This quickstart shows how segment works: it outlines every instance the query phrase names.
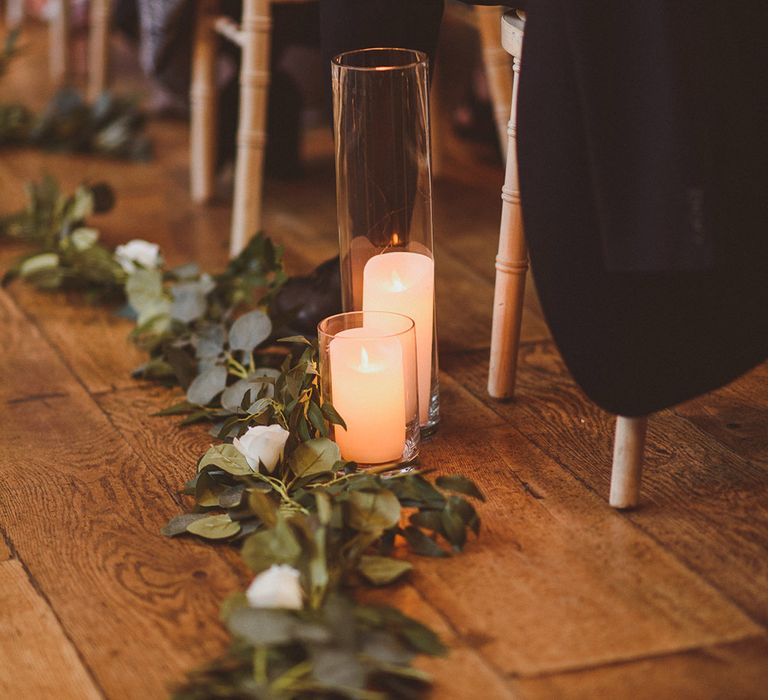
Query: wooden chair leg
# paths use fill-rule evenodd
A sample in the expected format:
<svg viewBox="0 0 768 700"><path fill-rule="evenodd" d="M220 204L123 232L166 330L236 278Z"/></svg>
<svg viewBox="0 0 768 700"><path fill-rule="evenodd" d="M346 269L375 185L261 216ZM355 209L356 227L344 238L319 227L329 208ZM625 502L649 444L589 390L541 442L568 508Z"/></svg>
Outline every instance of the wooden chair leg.
<svg viewBox="0 0 768 700"><path fill-rule="evenodd" d="M87 96L93 102L105 89L109 54L109 25L111 5L110 0L90 0L90 31L88 41L88 77Z"/></svg>
<svg viewBox="0 0 768 700"><path fill-rule="evenodd" d="M640 488L647 421L646 417L631 418L618 416L616 422L612 471L609 502L612 507L621 509L635 507L639 501Z"/></svg>
<svg viewBox="0 0 768 700"><path fill-rule="evenodd" d="M513 87L513 75L510 63L510 57L501 45L501 36L500 25L503 8L490 6L475 6L474 10L477 27L481 42L484 66L493 107L499 142L503 156L507 155L507 127Z"/></svg>
<svg viewBox="0 0 768 700"><path fill-rule="evenodd" d="M24 16L24 0L6 0L6 10L5 14L6 28L16 28L23 22Z"/></svg>
<svg viewBox="0 0 768 700"><path fill-rule="evenodd" d="M49 28L49 63L50 75L53 82L58 84L66 81L70 75L69 34L69 0L52 0L50 4L51 14Z"/></svg>
<svg viewBox="0 0 768 700"><path fill-rule="evenodd" d="M192 73L190 91L190 162L191 194L194 201L202 203L209 201L213 197L216 160L217 112L217 96L215 69L216 61L216 45L218 40L213 28L218 4L217 0L203 0L197 4L192 63Z"/></svg>
<svg viewBox="0 0 768 700"><path fill-rule="evenodd" d="M441 80L442 72L435 62L435 68L431 81L429 97L430 105L430 127L431 173L436 179L445 173L445 167L447 145L451 134L451 126L444 101Z"/></svg>
<svg viewBox="0 0 768 700"><path fill-rule="evenodd" d="M488 391L492 398L509 398L514 392L517 358L521 327L526 274L528 266L527 248L523 230L517 167L516 134L516 113L520 64L520 50L514 53L511 113L507 129L508 137L505 182L502 191L502 211L498 254L496 258L496 269ZM522 20L520 26L519 41L522 42Z"/></svg>
<svg viewBox="0 0 768 700"><path fill-rule="evenodd" d="M240 253L248 241L261 227L263 187L263 173L270 60L271 18L269 0L247 0L243 4L243 14L241 28L243 39L243 53L240 77L240 110L237 140L237 152L233 216L230 243L230 253L233 257Z"/></svg>

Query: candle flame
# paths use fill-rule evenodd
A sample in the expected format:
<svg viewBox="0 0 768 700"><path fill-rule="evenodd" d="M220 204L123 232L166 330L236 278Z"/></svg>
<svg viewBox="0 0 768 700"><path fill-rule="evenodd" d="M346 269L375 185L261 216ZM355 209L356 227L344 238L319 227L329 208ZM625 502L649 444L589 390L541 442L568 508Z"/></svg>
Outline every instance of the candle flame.
<svg viewBox="0 0 768 700"><path fill-rule="evenodd" d="M396 270L393 270L391 277L391 290L397 292L401 292L406 290L406 286L401 279Z"/></svg>
<svg viewBox="0 0 768 700"><path fill-rule="evenodd" d="M396 232L392 234L391 239L391 244L394 246L399 245L400 241L399 235Z"/></svg>
<svg viewBox="0 0 768 700"><path fill-rule="evenodd" d="M365 347L361 345L361 353L360 357L361 361L361 366L360 364L362 370L368 370L370 367L369 356L367 351Z"/></svg>

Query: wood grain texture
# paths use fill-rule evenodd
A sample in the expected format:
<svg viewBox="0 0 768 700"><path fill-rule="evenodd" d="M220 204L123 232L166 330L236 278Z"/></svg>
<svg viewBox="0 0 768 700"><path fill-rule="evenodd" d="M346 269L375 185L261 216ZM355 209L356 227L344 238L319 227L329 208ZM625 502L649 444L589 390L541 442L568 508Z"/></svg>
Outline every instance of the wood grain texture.
<svg viewBox="0 0 768 700"><path fill-rule="evenodd" d="M631 698L635 700L657 700L664 698L679 700L757 700L765 696L765 690L768 686L768 640L764 635L732 643L712 646L678 654L640 660L537 679L519 681L516 685L521 697L527 700L548 700L555 698L566 700L613 700L617 698Z"/></svg>
<svg viewBox="0 0 768 700"><path fill-rule="evenodd" d="M103 697L79 659L77 652L60 627L52 611L30 582L20 562L16 561L1 561L0 566L0 683L0 697L9 698L73 700L97 700Z"/></svg>
<svg viewBox="0 0 768 700"><path fill-rule="evenodd" d="M227 637L216 621L218 605L227 594L243 585L243 572L227 551L161 537L159 528L180 509L173 499L178 475L165 473L166 464L155 459L149 465L127 444L38 333L18 311L5 292L0 292L0 322L4 331L4 360L0 367L0 400L6 408L0 430L4 487L0 496L0 523L14 543L16 553L45 594L59 620L108 697L165 698L170 684L181 679L185 671L220 652Z"/></svg>
<svg viewBox="0 0 768 700"><path fill-rule="evenodd" d="M725 448L715 437L669 410L654 415L649 423L640 509L625 516L738 603L741 607L764 625L768 620L768 470ZM552 343L525 344L521 349L521 376L515 402L490 402L490 407L556 461L604 499L608 495L614 418L600 410L583 395L566 371ZM485 354L479 354L443 358L443 369L480 397L477 387L487 368Z"/></svg>
<svg viewBox="0 0 768 700"><path fill-rule="evenodd" d="M490 500L482 508L484 527L480 542L471 544L460 558L434 561L414 571L414 585L454 624L462 638L472 639L487 659L502 673L527 676L654 655L756 635L762 630L715 589L700 580L656 542L611 509L599 496L589 492L519 433L506 427L443 436L423 448L424 460L431 465L466 474L478 480Z"/></svg>

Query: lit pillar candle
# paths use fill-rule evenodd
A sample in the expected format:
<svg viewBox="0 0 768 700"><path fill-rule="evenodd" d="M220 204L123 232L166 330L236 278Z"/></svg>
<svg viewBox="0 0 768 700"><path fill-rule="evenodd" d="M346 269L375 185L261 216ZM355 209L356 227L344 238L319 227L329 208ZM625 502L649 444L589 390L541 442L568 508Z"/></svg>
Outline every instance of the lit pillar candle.
<svg viewBox="0 0 768 700"><path fill-rule="evenodd" d="M406 428L403 356L400 338L388 336L386 330L378 331L367 327L348 329L340 332L331 340L329 349L332 399L335 408L345 420L347 429L335 426L335 438L344 459L366 464L376 464L401 460L405 448Z"/></svg>
<svg viewBox="0 0 768 700"><path fill-rule="evenodd" d="M363 277L363 311L384 311L397 313L410 317L415 323L418 378L419 421L423 426L428 420L431 389L434 318L434 263L431 257L417 253L397 251L373 256L365 265Z"/></svg>

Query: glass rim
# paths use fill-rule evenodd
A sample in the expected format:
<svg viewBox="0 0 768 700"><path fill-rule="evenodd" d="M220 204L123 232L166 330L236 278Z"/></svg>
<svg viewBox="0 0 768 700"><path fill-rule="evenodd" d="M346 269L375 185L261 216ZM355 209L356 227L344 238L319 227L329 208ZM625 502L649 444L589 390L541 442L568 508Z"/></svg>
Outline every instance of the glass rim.
<svg viewBox="0 0 768 700"><path fill-rule="evenodd" d="M368 47L370 48L356 49L342 52L334 56L330 61L333 65L346 70L378 72L382 72L402 70L428 64L428 57L426 53L422 51L400 47ZM359 66L347 65L342 62L344 58L353 55L359 55L367 53L384 52L384 51L405 53L409 53L415 56L415 60L399 65L371 66Z"/></svg>
<svg viewBox="0 0 768 700"><path fill-rule="evenodd" d="M370 336L371 340L397 337L408 333L412 331L415 333L415 321L410 317L400 313L384 311L364 311L360 310L343 312L324 318L317 324L318 338L321 334L328 337L335 338L342 330L349 330L349 328L345 328L333 333L323 330L322 326L342 317L349 317L357 315L373 314L404 319L408 325L401 330L393 332ZM362 325L358 327L364 328ZM366 338L358 338L363 340Z"/></svg>

